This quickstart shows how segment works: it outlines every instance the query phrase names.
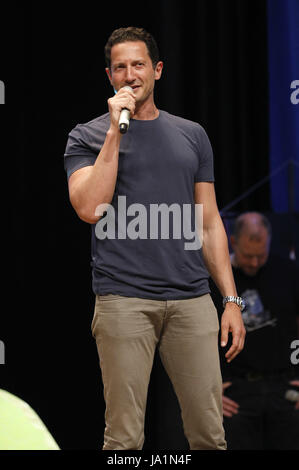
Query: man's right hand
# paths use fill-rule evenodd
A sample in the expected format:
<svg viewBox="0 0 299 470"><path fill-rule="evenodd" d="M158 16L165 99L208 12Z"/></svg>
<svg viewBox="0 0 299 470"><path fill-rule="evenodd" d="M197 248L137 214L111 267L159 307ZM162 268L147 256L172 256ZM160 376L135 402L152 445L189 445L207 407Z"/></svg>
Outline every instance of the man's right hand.
<svg viewBox="0 0 299 470"><path fill-rule="evenodd" d="M136 99L134 93L130 90L125 87L124 88L120 88L118 92L112 97L108 99L108 105L110 116L110 129L115 130L119 130L118 125L119 127L119 120L121 111L125 108L129 110L131 117L134 115L135 109Z"/></svg>
<svg viewBox="0 0 299 470"><path fill-rule="evenodd" d="M223 407L223 415L227 417L232 417L233 415L238 413L239 404L226 396L224 394L225 389L232 385L232 383L230 382L224 382L223 385L223 393L222 397Z"/></svg>

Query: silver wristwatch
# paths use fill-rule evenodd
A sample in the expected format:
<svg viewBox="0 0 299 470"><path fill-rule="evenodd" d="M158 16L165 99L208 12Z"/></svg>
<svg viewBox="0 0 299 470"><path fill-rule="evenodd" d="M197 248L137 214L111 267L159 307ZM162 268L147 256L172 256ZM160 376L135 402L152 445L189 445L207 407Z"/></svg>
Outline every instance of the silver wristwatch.
<svg viewBox="0 0 299 470"><path fill-rule="evenodd" d="M241 311L243 311L245 307L245 303L243 299L241 297L231 296L227 296L223 298L223 307L225 307L226 303L231 302L236 303L239 307Z"/></svg>

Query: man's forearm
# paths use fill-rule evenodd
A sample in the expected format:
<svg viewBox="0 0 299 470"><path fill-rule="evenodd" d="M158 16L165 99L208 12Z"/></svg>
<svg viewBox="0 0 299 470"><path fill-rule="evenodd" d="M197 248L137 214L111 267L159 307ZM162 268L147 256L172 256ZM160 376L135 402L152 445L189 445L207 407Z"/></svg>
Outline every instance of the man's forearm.
<svg viewBox="0 0 299 470"><path fill-rule="evenodd" d="M237 295L236 288L233 276L229 254L227 236L220 216L216 216L210 227L204 227L203 232L203 245L202 250L205 264L212 278L222 295L223 296L231 295L235 296Z"/></svg>
<svg viewBox="0 0 299 470"><path fill-rule="evenodd" d="M109 204L113 197L117 177L120 139L120 133L109 130L102 148L93 166L84 168L82 174L74 182L70 192L71 198L71 202L77 213L81 219L89 223L95 223L99 218L100 214L96 214L96 208L101 204Z"/></svg>

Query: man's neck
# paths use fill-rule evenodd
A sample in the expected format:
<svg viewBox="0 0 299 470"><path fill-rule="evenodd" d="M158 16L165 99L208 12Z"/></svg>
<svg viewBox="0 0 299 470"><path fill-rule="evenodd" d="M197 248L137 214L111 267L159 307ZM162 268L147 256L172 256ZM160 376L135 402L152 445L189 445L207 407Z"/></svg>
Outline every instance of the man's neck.
<svg viewBox="0 0 299 470"><path fill-rule="evenodd" d="M133 119L140 120L152 120L156 119L159 115L159 111L155 105L154 102L144 102L146 103L141 103L136 105L135 114L134 112Z"/></svg>

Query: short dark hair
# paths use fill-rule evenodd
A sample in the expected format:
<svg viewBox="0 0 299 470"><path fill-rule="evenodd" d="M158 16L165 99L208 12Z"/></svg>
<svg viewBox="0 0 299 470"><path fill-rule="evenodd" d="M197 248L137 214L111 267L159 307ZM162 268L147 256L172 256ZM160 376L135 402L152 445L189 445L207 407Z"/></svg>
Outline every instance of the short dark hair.
<svg viewBox="0 0 299 470"><path fill-rule="evenodd" d="M111 65L111 50L112 46L116 44L121 43L128 41L141 41L145 43L147 47L149 55L152 62L154 68L159 60L159 52L156 41L151 34L147 32L144 28L130 27L115 29L110 36L104 48L106 64L109 69Z"/></svg>

